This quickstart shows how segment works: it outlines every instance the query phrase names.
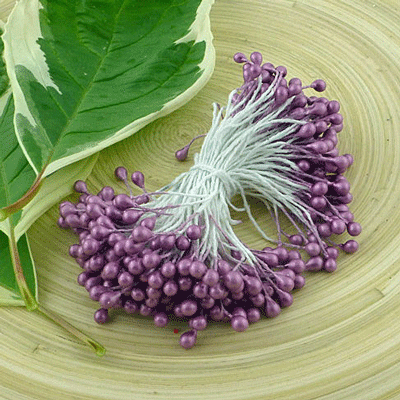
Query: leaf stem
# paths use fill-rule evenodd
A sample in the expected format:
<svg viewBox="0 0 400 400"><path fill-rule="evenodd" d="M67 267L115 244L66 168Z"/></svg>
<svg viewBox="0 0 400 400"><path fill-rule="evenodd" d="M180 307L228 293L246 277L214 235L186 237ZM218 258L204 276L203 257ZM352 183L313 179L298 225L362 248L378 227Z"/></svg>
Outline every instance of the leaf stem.
<svg viewBox="0 0 400 400"><path fill-rule="evenodd" d="M93 339L89 337L84 333L65 320L57 314L45 308L41 305L38 305L38 311L73 335L78 339L84 343L92 347L98 356L102 356L105 354L106 350L102 345Z"/></svg>
<svg viewBox="0 0 400 400"><path fill-rule="evenodd" d="M23 271L19 254L13 226L10 220L10 231L9 242L10 250L12 257L12 262L15 276L19 290L24 301L26 307L29 311L33 311L37 309L39 305L37 301L31 292L27 284Z"/></svg>
<svg viewBox="0 0 400 400"><path fill-rule="evenodd" d="M103 356L106 351L102 345L79 330L55 313L47 309L40 305L31 292L26 281L23 271L19 254L13 226L10 220L10 230L9 243L12 256L12 260L14 272L19 289L28 311L37 311L47 317L70 333L78 339L93 348L98 356Z"/></svg>
<svg viewBox="0 0 400 400"><path fill-rule="evenodd" d="M31 201L35 197L39 190L43 182L42 174L37 176L35 181L27 192L19 199L15 202L7 206L0 209L0 222L3 221L10 216L21 209Z"/></svg>

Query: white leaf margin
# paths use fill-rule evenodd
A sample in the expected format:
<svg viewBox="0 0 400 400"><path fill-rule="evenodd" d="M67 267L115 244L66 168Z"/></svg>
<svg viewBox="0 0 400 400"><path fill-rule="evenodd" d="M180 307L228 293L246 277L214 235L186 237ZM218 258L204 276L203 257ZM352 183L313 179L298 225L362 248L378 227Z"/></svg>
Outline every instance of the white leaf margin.
<svg viewBox="0 0 400 400"><path fill-rule="evenodd" d="M12 82L17 82L14 67L17 65L23 65L30 70L38 82L45 87L53 87L59 92L59 90L52 80L49 74L49 70L43 53L37 41L38 39L43 37L40 29L39 16L39 11L42 7L38 0L20 0L15 5L4 27L3 39L4 45L4 58L14 97L15 114L21 114L26 117L32 126L36 126L36 122L32 115L19 85ZM29 155L21 143L18 133L17 137L23 152L36 174L39 174L36 167L31 161ZM7 37L12 38L12 50L10 50L7 41ZM12 29L13 25L12 20L15 24L15 29ZM29 54L29 59L24 55ZM28 19L29 23L25 23ZM14 120L14 127L16 125Z"/></svg>
<svg viewBox="0 0 400 400"><path fill-rule="evenodd" d="M43 87L52 87L58 90L48 73L48 67L43 53L36 41L41 37L39 22L39 16L40 4L39 0L19 0L12 11L5 26L3 37L4 45L4 56L15 102L15 116L21 114L29 120L34 127L36 125L30 112L24 96L16 77L15 70L16 65L22 65L29 69ZM132 135L153 121L178 109L192 98L203 88L210 78L214 70L215 62L215 49L213 45L213 38L210 21L210 12L215 0L202 0L197 10L195 19L191 25L187 34L175 42L176 44L192 40L196 43L204 41L206 46L203 60L199 65L201 75L194 84L172 100L166 103L160 110L134 121L118 131L114 135L98 144L83 151L51 162L46 168L43 174L43 178L70 164L96 153L109 146ZM25 155L35 172L39 174L22 143L21 136L16 126L16 135ZM21 62L19 56L24 51L31 56L29 60L25 56Z"/></svg>

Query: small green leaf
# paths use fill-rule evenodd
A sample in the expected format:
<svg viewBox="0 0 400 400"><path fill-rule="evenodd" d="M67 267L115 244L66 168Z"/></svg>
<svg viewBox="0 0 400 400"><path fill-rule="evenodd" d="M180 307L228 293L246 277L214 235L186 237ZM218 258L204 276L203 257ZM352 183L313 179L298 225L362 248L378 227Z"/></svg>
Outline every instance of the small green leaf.
<svg viewBox="0 0 400 400"><path fill-rule="evenodd" d="M19 257L19 261L15 260L15 258L12 253L12 246L11 239L4 233L0 231L0 305L15 306L24 306L25 302L22 296L16 277L14 263L19 262L23 267L24 276L28 287L33 296L37 299L37 283L35 269L32 257L30 251L28 239L26 234L22 235L18 241L17 246Z"/></svg>
<svg viewBox="0 0 400 400"><path fill-rule="evenodd" d="M211 43L212 36L209 25L209 13L213 0L114 0L20 0L10 16L4 34L6 63L14 95L16 114L15 119L16 133L26 155L36 174L45 176L75 161L88 156L132 134L153 120L172 111L185 103L199 91L211 75L214 64L214 53Z"/></svg>

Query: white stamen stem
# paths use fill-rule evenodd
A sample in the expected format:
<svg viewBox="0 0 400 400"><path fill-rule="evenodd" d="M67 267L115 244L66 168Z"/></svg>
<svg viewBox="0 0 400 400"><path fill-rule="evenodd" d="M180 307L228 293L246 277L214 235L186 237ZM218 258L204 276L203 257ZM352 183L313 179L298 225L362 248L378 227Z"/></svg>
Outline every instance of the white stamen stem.
<svg viewBox="0 0 400 400"><path fill-rule="evenodd" d="M290 151L287 146L293 142L293 133L305 122L283 117L292 100L291 98L278 108L273 109L276 81L262 94L260 79L257 88L238 103L233 102L237 90L231 92L227 106L222 108L214 103L214 116L211 127L205 138L200 152L194 156L194 164L190 170L180 175L172 183L159 190L165 192L146 206L155 208L170 207L174 211L169 215L163 215L158 218L156 231L175 231L181 227L190 219L195 223L203 222L204 227L199 246L199 256L204 256L229 258L232 247L241 253L244 261L252 265L256 260L254 253L235 235L232 226L238 222L231 218L230 209L241 211L245 210L254 226L267 241L277 242L265 234L252 215L246 196L251 195L267 201L275 212L279 209L301 221L307 228L312 229L312 222L307 207L296 194L306 189L305 185L298 183L292 176L299 169L290 156ZM243 201L243 208L233 207L230 198L239 193Z"/></svg>

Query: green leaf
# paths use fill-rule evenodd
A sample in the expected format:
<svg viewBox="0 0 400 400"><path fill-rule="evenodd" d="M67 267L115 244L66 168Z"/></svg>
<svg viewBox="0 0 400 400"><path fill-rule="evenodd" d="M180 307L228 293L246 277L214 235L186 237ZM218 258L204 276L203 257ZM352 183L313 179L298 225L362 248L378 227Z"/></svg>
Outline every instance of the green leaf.
<svg viewBox="0 0 400 400"><path fill-rule="evenodd" d="M0 305L34 307L37 302L37 283L35 270L29 247L27 235L22 233L18 241L15 236L14 225L21 216L20 212L0 223ZM14 107L13 97L10 91L8 78L3 58L0 57L0 135L2 142L0 149L0 208L5 207L23 197L30 187L36 176L32 168L26 159L16 138L13 125ZM0 39L0 55L3 53L3 41Z"/></svg>
<svg viewBox="0 0 400 400"><path fill-rule="evenodd" d="M185 103L204 86L212 72L214 64L214 53L209 23L209 13L213 0L114 0L20 0L9 17L4 34L5 57L15 100L15 119L16 133L26 155L36 174L46 176L66 165L92 154L132 134L153 120L174 110Z"/></svg>
<svg viewBox="0 0 400 400"><path fill-rule="evenodd" d="M37 283L35 269L29 246L27 235L25 234L21 236L16 245L18 250L19 260L16 260L12 252L12 243L10 238L4 233L0 231L0 305L15 306L24 306L25 302L22 296L16 277L14 263L19 262L23 267L24 277L31 294L37 299Z"/></svg>
<svg viewBox="0 0 400 400"><path fill-rule="evenodd" d="M45 211L72 191L73 182L78 179L85 179L91 171L98 156L96 155L68 166L62 171L58 171L45 179L37 192L33 193L31 189L32 182L36 180L36 175L26 159L15 135L13 123L14 111L13 96L6 84L6 89L0 99L0 136L2 140L2 146L0 146L0 209L15 204L21 204L20 199L27 199L28 204L21 210L0 223L0 305L25 305L34 304L37 300L37 284L34 263L30 254L28 240L26 232L33 222L42 215ZM0 56L0 82L8 82L3 60ZM37 195L31 202L30 192ZM0 38L0 51L2 48L2 42Z"/></svg>

